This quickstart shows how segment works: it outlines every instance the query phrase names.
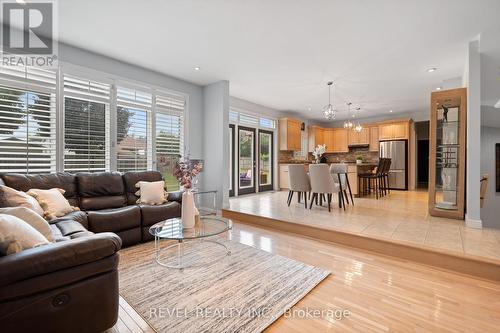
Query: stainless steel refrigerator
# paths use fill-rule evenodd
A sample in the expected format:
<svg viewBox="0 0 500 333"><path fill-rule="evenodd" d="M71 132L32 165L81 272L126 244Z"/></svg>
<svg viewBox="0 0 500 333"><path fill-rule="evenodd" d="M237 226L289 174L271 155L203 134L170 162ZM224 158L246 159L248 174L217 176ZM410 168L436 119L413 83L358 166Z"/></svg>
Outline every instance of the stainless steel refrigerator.
<svg viewBox="0 0 500 333"><path fill-rule="evenodd" d="M408 180L407 169L408 164L407 157L407 140L393 140L391 141L384 141L380 142L380 146L379 153L381 158L391 158L391 164L389 174L389 187L392 189L396 189L407 190L407 178Z"/></svg>

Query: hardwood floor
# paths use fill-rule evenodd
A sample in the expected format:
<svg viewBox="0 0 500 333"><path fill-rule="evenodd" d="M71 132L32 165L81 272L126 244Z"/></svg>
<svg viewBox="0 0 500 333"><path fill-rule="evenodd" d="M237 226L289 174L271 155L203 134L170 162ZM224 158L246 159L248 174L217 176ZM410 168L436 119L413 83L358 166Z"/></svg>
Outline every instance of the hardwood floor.
<svg viewBox="0 0 500 333"><path fill-rule="evenodd" d="M500 325L500 284L439 270L415 263L328 243L256 227L235 223L234 228L228 235L232 240L267 251L298 260L330 270L332 274L292 308L300 317L281 317L265 331L267 332L448 332L497 332ZM121 298L119 321L109 332L153 332L147 323ZM318 318L303 318L301 310L323 310L323 311L348 310L351 314L340 320L335 320L334 316L322 316Z"/></svg>

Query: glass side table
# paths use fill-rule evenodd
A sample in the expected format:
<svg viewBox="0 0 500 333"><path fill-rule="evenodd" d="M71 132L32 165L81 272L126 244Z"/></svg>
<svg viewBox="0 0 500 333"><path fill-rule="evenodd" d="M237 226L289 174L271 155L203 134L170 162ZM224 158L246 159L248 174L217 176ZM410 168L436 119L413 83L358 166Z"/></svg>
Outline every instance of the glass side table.
<svg viewBox="0 0 500 333"><path fill-rule="evenodd" d="M217 198L218 192L217 190L213 190L193 189L192 191L195 205L200 213L200 216L218 215L217 214L219 210L217 206Z"/></svg>

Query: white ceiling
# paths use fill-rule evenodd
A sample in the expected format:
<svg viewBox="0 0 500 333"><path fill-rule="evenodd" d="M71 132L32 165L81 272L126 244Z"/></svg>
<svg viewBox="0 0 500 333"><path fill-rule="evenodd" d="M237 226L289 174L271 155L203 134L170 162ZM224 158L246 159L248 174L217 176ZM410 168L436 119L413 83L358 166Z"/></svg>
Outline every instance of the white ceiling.
<svg viewBox="0 0 500 333"><path fill-rule="evenodd" d="M224 79L230 81L231 95L283 111L294 111L309 119L322 120L321 107L327 103L326 81L335 80L335 103L340 111L338 120L346 117L345 102L350 101L362 107L361 117L385 114L392 109L394 113L420 111L427 112L430 92L447 79L461 76L464 68L466 43L482 32L499 26L500 0L377 0L209 0L151 0L147 1L131 0L59 0L59 32L61 41L124 61L203 85ZM439 67L438 72L426 73L428 67ZM194 66L202 67L200 71L193 71Z"/></svg>

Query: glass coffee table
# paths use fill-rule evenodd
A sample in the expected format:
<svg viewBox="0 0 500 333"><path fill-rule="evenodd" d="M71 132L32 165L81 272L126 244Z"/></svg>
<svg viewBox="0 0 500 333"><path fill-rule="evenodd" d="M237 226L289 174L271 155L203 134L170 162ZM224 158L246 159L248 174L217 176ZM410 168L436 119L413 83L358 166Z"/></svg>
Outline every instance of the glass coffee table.
<svg viewBox="0 0 500 333"><path fill-rule="evenodd" d="M150 227L149 232L155 239L155 259L158 264L165 267L179 269L207 264L219 260L221 255L230 255L231 253L227 246L213 237L228 231L232 228L232 221L228 219L217 216L201 216L194 228L188 229L183 229L181 218L173 218L157 223ZM166 246L162 246L165 241L176 241ZM210 256L212 260L207 260L207 256Z"/></svg>

